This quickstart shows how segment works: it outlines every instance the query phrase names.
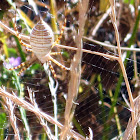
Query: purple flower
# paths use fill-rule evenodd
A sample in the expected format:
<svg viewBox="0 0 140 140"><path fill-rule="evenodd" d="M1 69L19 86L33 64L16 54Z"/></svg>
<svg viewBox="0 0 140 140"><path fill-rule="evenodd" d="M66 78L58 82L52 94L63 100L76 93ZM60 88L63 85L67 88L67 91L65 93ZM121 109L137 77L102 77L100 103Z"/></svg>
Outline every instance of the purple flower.
<svg viewBox="0 0 140 140"><path fill-rule="evenodd" d="M16 58L12 57L10 58L9 59L9 64L13 66L14 67L15 67L21 64L21 58L19 57Z"/></svg>
<svg viewBox="0 0 140 140"><path fill-rule="evenodd" d="M12 57L10 58L9 59L9 63L5 62L4 61L4 66L8 69L12 67L15 67L21 64L21 58L19 57L16 58Z"/></svg>

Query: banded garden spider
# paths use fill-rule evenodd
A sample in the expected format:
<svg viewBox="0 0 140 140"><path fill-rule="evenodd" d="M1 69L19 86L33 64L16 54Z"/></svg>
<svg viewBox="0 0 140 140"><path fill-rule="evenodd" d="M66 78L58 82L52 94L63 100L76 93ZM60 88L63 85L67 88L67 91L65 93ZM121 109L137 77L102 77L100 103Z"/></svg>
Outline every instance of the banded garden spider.
<svg viewBox="0 0 140 140"><path fill-rule="evenodd" d="M32 52L34 53L36 57L34 57L27 61L22 63L19 65L15 67L8 69L11 70L18 69L22 67L23 67L18 74L18 76L29 67L38 59L43 65L46 62L48 62L48 64L55 79L56 79L56 75L52 65L51 66L51 61L57 65L61 68L65 70L70 70L70 68L68 68L63 65L53 58L50 56L58 55L56 54L61 54L61 52L51 52L52 48L59 42L62 37L64 30L64 29L66 25L66 18L65 20L61 30L60 35L56 41L54 41L54 37L53 32L51 28L48 24L44 22L42 18L40 16L40 21L35 25L31 32L30 37L30 44L27 44L23 42L17 29L16 22L16 15L15 17L15 21L14 28L16 32L16 36L17 36L20 42L23 46L25 46L27 51Z"/></svg>

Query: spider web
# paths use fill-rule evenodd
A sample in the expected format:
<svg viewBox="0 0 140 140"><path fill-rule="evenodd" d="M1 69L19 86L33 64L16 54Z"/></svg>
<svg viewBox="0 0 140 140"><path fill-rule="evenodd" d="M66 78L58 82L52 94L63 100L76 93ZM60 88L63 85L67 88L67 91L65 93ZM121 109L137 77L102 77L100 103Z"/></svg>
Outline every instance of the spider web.
<svg viewBox="0 0 140 140"><path fill-rule="evenodd" d="M73 128L72 129L85 137L90 135L89 128L92 130L94 139L98 140L103 139L118 139L124 132L131 114L128 105L125 101L129 101L128 95L125 83L122 78L121 69L118 61L98 55L87 53L83 53L81 67L82 65L80 85L76 101L77 107L76 105L74 116L72 120L73 124ZM18 77L17 76L17 71L7 71L1 62L1 85L5 86L5 90L11 93L12 91L18 96L25 99L26 101L30 101L29 96L29 87L34 92L37 105L42 111L53 117L63 124L64 122L64 114L70 78L70 73L63 70L54 64L52 64L58 77L57 81L55 81L49 69L47 64L42 65L38 63L34 64ZM21 138L27 138L29 132L31 133L33 139L37 138L40 139L47 139L48 137L42 127L35 114L29 111L26 111L26 115L20 114L25 112L18 106L15 106L14 113L17 119L17 125L19 129ZM133 58L135 54L131 52L127 54L125 50L122 55L126 64L126 70L133 96L138 96L139 87L138 82L138 77L134 75L135 73L134 64L136 61L137 69L137 76L139 73L139 52L136 53L136 60ZM69 46L75 46L72 29L78 27L78 13L76 9L73 12L67 15L67 25L66 30L60 43ZM6 138L13 139L15 134L10 124L9 112L4 108L5 102L1 98L1 112L0 116L1 122L1 139ZM113 44L115 40L114 30L108 16L107 18L97 32L94 38L101 41L109 41ZM98 19L96 17L99 13L99 3L90 1L90 5L87 18L88 22L86 34L87 36L91 36L94 25L93 22ZM96 44L91 41L83 39L83 45L84 49L111 55L117 56L117 50L111 50L106 47ZM64 53L60 56L56 57L56 59L65 65L69 67L76 52L72 50L62 49ZM65 15L64 14L64 0L56 1L58 8L58 20L60 20L59 25L63 23ZM13 36L7 41L11 58L13 54L12 63L21 61L18 56L12 48L15 44L14 43L8 44L9 41L12 42ZM48 122L48 125L53 135L56 131L60 132L60 130L52 124ZM125 45L124 38L128 32L119 30L122 34L121 39L121 45ZM23 8L29 15L29 5L23 4L22 10ZM48 17L44 19L50 23L50 17L55 17L48 12ZM76 2L71 2L69 3L72 8L76 7ZM26 54L26 60L31 58L33 54ZM26 28L25 24L19 20L18 24ZM34 16L32 12L30 19L34 22ZM44 13L43 8L39 8L40 13ZM120 26L124 26L120 20ZM42 3L49 4L42 0ZM129 54L129 59L125 56ZM91 20L94 16L96 19ZM27 132L29 126L29 128L31 130ZM138 133L136 137L139 137ZM113 108L113 103L115 104ZM138 45L138 43L134 45ZM27 120L27 124L25 124Z"/></svg>

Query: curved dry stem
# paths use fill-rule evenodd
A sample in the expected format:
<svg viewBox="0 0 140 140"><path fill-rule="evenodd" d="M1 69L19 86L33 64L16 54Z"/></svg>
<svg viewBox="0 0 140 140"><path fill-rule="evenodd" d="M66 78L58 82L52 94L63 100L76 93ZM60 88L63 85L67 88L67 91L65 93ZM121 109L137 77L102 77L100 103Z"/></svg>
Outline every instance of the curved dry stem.
<svg viewBox="0 0 140 140"><path fill-rule="evenodd" d="M6 97L13 101L15 104L20 106L29 111L34 113L36 116L44 118L44 119L53 124L56 124L61 130L63 127L63 125L47 114L43 112L40 110L36 109L33 105L26 101L16 96L14 92L13 91L13 95L7 92L2 88L0 86L0 96ZM76 139L78 138L80 140L85 140L85 138L81 135L73 130L71 130L68 132L68 136L69 135L74 138Z"/></svg>
<svg viewBox="0 0 140 140"><path fill-rule="evenodd" d="M115 6L115 0L110 0L111 7L112 11L110 12L112 12L111 17L112 22L115 32L116 38L118 49L119 58L118 61L120 64L124 79L126 84L127 90L129 97L131 109L132 111L131 110L132 121L133 125L135 121L134 105L133 97L132 94L128 79L124 65L122 60L121 51L120 45L119 34L116 21ZM136 140L136 131L134 131L133 134L133 139Z"/></svg>
<svg viewBox="0 0 140 140"><path fill-rule="evenodd" d="M85 39L89 41L97 44L111 49L118 49L118 47L113 45L102 42L96 40L83 36L83 39ZM140 49L138 48L132 48L124 47L120 47L121 50L125 51L129 51L140 52Z"/></svg>

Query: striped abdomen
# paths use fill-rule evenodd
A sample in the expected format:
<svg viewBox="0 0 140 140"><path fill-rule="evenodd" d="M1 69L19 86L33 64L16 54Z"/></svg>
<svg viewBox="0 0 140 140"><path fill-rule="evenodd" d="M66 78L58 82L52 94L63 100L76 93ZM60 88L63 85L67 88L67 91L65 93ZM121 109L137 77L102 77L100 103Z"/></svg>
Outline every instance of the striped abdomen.
<svg viewBox="0 0 140 140"><path fill-rule="evenodd" d="M44 63L44 60L43 62L42 57L46 55L51 51L51 47L54 41L53 31L52 30L49 25L42 20L40 20L35 26L32 30L31 34L30 35L30 44L32 48L32 50L36 55L41 62Z"/></svg>

